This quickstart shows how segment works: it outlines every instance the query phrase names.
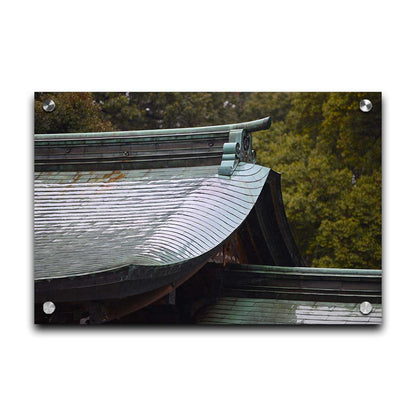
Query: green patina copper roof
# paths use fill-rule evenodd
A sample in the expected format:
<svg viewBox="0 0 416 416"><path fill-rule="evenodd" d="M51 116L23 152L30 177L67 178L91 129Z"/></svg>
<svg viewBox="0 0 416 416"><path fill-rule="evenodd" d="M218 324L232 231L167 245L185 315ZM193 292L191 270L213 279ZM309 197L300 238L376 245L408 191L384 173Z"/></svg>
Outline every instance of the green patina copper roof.
<svg viewBox="0 0 416 416"><path fill-rule="evenodd" d="M89 171L168 168L198 166L218 165L219 173L230 176L239 162L255 162L255 153L251 147L251 132L269 128L271 123L270 117L245 123L215 126L179 129L132 131L85 133L48 134L35 135L35 171L76 171L80 170Z"/></svg>
<svg viewBox="0 0 416 416"><path fill-rule="evenodd" d="M35 175L34 206L35 279L51 279L88 274L133 265L160 266L181 263L208 253L226 240L245 219L253 207L268 177L270 169L252 164L240 163L232 178L217 175L217 166L107 172L42 172Z"/></svg>
<svg viewBox="0 0 416 416"><path fill-rule="evenodd" d="M206 308L200 313L196 320L197 324L225 325L298 325L307 324L330 325L354 325L382 324L382 310L380 304L373 304L373 311L368 315L363 315L360 311L360 303L323 302L294 300L224 297L218 300L217 304Z"/></svg>
<svg viewBox="0 0 416 416"><path fill-rule="evenodd" d="M280 176L268 168L256 165L251 133L269 127L272 119L268 118L245 123L197 128L123 132L35 135L34 232L34 255L36 294L38 300L49 299L63 301L98 299L117 299L144 293L181 282L195 274L238 230L254 211L250 225L253 230L252 241L244 243L251 249L258 243L269 253L271 264L302 264L288 227L281 199ZM275 209L275 218L269 215Z"/></svg>
<svg viewBox="0 0 416 416"><path fill-rule="evenodd" d="M198 134L225 132L229 132L233 130L245 129L249 132L253 132L268 129L271 125L271 117L267 117L262 119L241 123L237 123L224 125L184 128L165 129L143 130L108 132L76 133L46 134L35 134L35 142L43 142L69 140L111 139L118 138L124 139L127 138L136 138L143 141L148 141L155 137L162 139L160 140L175 138L188 140L194 138L198 138Z"/></svg>
<svg viewBox="0 0 416 416"><path fill-rule="evenodd" d="M36 292L39 299L56 300L79 300L82 289L82 300L101 299L120 299L137 294L142 294L172 284L171 288L195 274L226 243L238 235L239 248L247 257L268 264L303 265L287 224L281 197L279 175L267 168L255 164L255 153L252 148L251 132L269 128L271 120L267 118L247 123L184 129L98 133L35 135L34 252ZM206 308L197 316L197 322L207 324L374 324L381 323L381 271L229 264L225 268L217 264L211 268L220 289L216 304ZM373 303L373 311L368 315L361 314L358 307L363 299ZM245 228L248 233L244 238L240 235Z"/></svg>
<svg viewBox="0 0 416 416"><path fill-rule="evenodd" d="M204 324L281 324L285 325L300 324L382 324L381 289L381 270L322 268L292 267L236 264L229 264L224 267L212 264L206 267L207 275L216 280L218 289L217 298L214 304L206 307L197 314L194 322ZM371 302L373 309L366 316L359 311L361 302Z"/></svg>

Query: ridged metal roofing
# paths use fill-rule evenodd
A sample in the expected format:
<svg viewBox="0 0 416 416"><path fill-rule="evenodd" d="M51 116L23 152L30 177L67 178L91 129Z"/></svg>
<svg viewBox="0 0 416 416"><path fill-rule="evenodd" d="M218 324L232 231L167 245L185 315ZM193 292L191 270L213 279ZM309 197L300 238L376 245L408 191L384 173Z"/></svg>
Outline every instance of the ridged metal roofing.
<svg viewBox="0 0 416 416"><path fill-rule="evenodd" d="M211 295L211 304L202 309L193 320L197 323L210 324L281 324L285 325L302 324L382 324L381 287L381 270L324 268L288 267L230 263L224 266L219 264L206 264L200 277L215 282L216 292L215 298ZM368 316L360 312L361 302L368 302L373 306Z"/></svg>
<svg viewBox="0 0 416 416"><path fill-rule="evenodd" d="M231 177L218 176L218 166L209 166L181 168L80 172L36 172L35 177L34 202L34 260L36 280L51 279L86 275L132 265L161 266L182 263L209 253L227 239L250 213L268 177L269 169L262 166L241 162Z"/></svg>
<svg viewBox="0 0 416 416"><path fill-rule="evenodd" d="M380 304L373 304L373 310L369 315L363 315L360 311L360 303L321 302L296 300L243 298L229 297L223 297L218 300L217 304L206 308L198 317L197 324L212 324L216 325L223 324L252 325L296 325L307 324L330 325L353 325L382 324L382 310Z"/></svg>

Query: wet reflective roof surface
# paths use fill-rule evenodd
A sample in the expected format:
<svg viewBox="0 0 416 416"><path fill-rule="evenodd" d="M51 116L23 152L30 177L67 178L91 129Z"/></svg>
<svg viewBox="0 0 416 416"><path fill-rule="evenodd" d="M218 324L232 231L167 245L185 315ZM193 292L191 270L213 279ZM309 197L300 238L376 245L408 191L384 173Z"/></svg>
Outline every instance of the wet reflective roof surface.
<svg viewBox="0 0 416 416"><path fill-rule="evenodd" d="M128 265L165 265L183 262L208 252L226 240L245 219L254 205L268 177L269 169L261 166L247 163L240 163L232 177L218 176L218 166L207 166L180 168L82 172L39 172L35 174L34 195L34 250L35 279L49 279L85 275L96 272L115 269Z"/></svg>
<svg viewBox="0 0 416 416"><path fill-rule="evenodd" d="M217 304L205 308L198 316L196 323L202 324L273 325L277 324L288 325L314 324L321 325L353 325L382 324L382 308L380 304L374 304L371 313L365 315L360 312L360 303L317 302L313 301L272 299L258 299L227 297L218 298Z"/></svg>

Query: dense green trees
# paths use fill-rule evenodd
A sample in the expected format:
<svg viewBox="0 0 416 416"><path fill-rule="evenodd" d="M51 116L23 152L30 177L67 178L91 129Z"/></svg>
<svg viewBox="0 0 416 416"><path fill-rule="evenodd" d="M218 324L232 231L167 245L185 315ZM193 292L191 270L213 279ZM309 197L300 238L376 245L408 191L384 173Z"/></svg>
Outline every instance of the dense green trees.
<svg viewBox="0 0 416 416"><path fill-rule="evenodd" d="M240 120L240 114L243 107L244 93L215 93L193 92L188 93L170 92L161 92L157 93L148 92L144 93L95 93L94 97L101 106L104 116L119 130L170 128L202 126L206 125L234 123Z"/></svg>
<svg viewBox="0 0 416 416"><path fill-rule="evenodd" d="M35 93L35 106L34 110L35 114L35 133L63 133L80 132L109 131L113 130L112 123L105 119L100 106L94 99L92 93L84 92L76 92L64 93ZM49 98L55 102L56 106L54 111L50 113L45 113L42 108L43 101Z"/></svg>
<svg viewBox="0 0 416 416"><path fill-rule="evenodd" d="M322 267L381 268L381 95L376 93L207 93L203 92L187 93L170 92L158 93L56 93L35 95L35 133L103 131L185 127L232 123L250 120L271 115L274 121L270 130L255 133L253 139L259 163L282 173L282 188L288 218L294 235L302 254L309 265ZM51 97L58 105L53 113L42 112L42 100ZM362 98L370 98L374 107L370 113L360 112L359 103Z"/></svg>
<svg viewBox="0 0 416 416"><path fill-rule="evenodd" d="M41 133L103 131L168 128L202 126L216 124L226 124L241 121L244 102L248 94L235 92L229 93L220 92L216 93L194 92L187 93L171 92L133 92L129 93L113 92L98 92L94 93L35 93L35 133ZM56 103L56 110L50 114L42 111L42 101L47 98L52 98Z"/></svg>
<svg viewBox="0 0 416 416"><path fill-rule="evenodd" d="M291 97L291 106L284 120L273 124L270 130L256 134L254 145L257 151L259 163L270 167L282 173L282 185L287 215L296 240L307 263L319 267L381 268L381 94L362 93L293 93ZM364 113L359 110L359 103L362 98L369 98L374 106L372 112Z"/></svg>

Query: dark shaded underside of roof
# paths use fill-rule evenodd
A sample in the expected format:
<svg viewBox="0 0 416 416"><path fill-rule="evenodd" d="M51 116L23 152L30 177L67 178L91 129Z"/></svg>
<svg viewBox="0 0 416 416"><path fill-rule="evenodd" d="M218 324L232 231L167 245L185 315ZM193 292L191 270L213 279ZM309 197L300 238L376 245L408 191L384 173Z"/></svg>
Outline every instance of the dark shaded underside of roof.
<svg viewBox="0 0 416 416"><path fill-rule="evenodd" d="M195 275L175 290L172 296L126 316L119 311L126 311L128 306L117 303L106 304L106 314L94 315L95 322L100 322L111 317L114 324L131 323L161 324L172 323L180 324L237 325L264 325L277 324L282 325L303 324L334 325L354 324L365 325L382 323L381 290L381 271L377 270L289 267L229 263L225 265L210 261ZM367 315L360 311L361 302L370 302L373 308Z"/></svg>

